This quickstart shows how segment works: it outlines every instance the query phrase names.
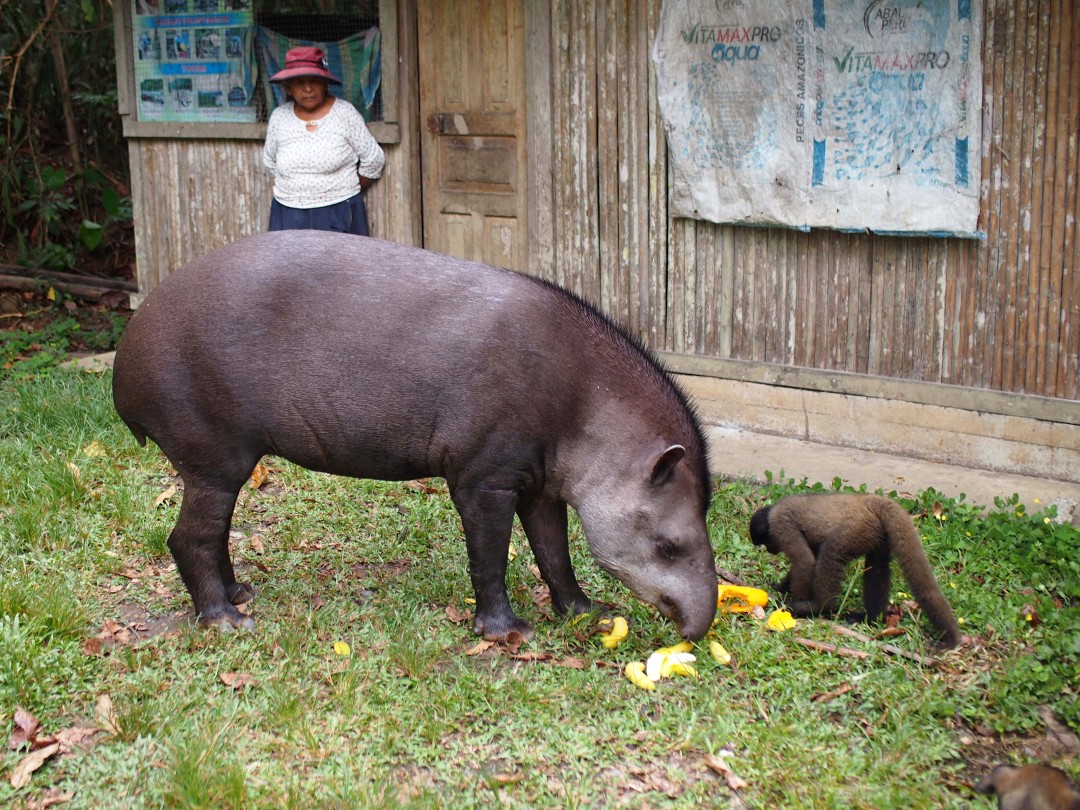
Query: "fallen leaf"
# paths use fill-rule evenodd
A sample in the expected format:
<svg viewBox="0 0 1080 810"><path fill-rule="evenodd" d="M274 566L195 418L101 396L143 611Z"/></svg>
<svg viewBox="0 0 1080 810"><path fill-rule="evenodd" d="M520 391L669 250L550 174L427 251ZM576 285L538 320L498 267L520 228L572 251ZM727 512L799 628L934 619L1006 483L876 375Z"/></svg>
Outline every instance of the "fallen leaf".
<svg viewBox="0 0 1080 810"><path fill-rule="evenodd" d="M31 780L33 772L39 769L45 762L59 751L60 743L54 743L32 752L21 760L14 770L10 778L10 783L14 789L20 789L28 785Z"/></svg>
<svg viewBox="0 0 1080 810"><path fill-rule="evenodd" d="M249 539L249 543L253 551L257 554L263 555L265 550L263 542L261 538L258 534L253 534Z"/></svg>
<svg viewBox="0 0 1080 810"><path fill-rule="evenodd" d="M716 773L724 778L727 785L731 790L736 791L743 789L747 786L747 781L736 775L727 764L724 758L721 756L710 754L704 754L705 764Z"/></svg>
<svg viewBox="0 0 1080 810"><path fill-rule="evenodd" d="M116 722L115 712L111 698L108 694L102 694L96 705L95 712L95 719L101 729L113 735L118 735L119 728Z"/></svg>
<svg viewBox="0 0 1080 810"><path fill-rule="evenodd" d="M69 802L74 798L74 792L64 792L57 788L51 788L46 791L45 795L32 804L26 804L27 810L46 810L50 807Z"/></svg>
<svg viewBox="0 0 1080 810"><path fill-rule="evenodd" d="M830 692L819 694L812 697L810 701L817 703L821 703L830 701L851 691L855 687L851 682L846 682Z"/></svg>
<svg viewBox="0 0 1080 810"><path fill-rule="evenodd" d="M153 502L153 507L156 508L162 505L174 496L177 492L177 486L171 484L155 498Z"/></svg>
<svg viewBox="0 0 1080 810"><path fill-rule="evenodd" d="M102 639L97 637L86 639L83 644L83 653L88 656L95 657L102 655L104 648L104 643Z"/></svg>
<svg viewBox="0 0 1080 810"><path fill-rule="evenodd" d="M404 486L409 489L415 491L425 494L439 494L442 490L437 487L431 486L429 478L420 479L405 481Z"/></svg>
<svg viewBox="0 0 1080 810"><path fill-rule="evenodd" d="M249 485L251 489L259 489L269 479L270 471L267 467L260 462L256 464L250 476Z"/></svg>
<svg viewBox="0 0 1080 810"><path fill-rule="evenodd" d="M547 661L552 659L553 657L551 653L536 651L525 651L510 656L515 660L530 662Z"/></svg>
<svg viewBox="0 0 1080 810"><path fill-rule="evenodd" d="M99 442L94 441L82 448L82 452L88 457L92 458L101 457L106 455L106 451Z"/></svg>
<svg viewBox="0 0 1080 810"><path fill-rule="evenodd" d="M577 657L568 656L553 663L557 666L574 669L585 669L585 662Z"/></svg>
<svg viewBox="0 0 1080 810"><path fill-rule="evenodd" d="M463 611L450 604L445 610L445 613L450 621L455 624L459 624L469 620L472 615L471 611L467 609Z"/></svg>
<svg viewBox="0 0 1080 810"><path fill-rule="evenodd" d="M82 748L84 741L101 732L101 729L91 727L75 726L62 730L56 735L55 740L60 744L61 748L60 753L67 753L78 747Z"/></svg>
<svg viewBox="0 0 1080 810"><path fill-rule="evenodd" d="M465 655L470 656L475 656L480 654L495 646L495 642L487 640L481 640L465 651Z"/></svg>
<svg viewBox="0 0 1080 810"><path fill-rule="evenodd" d="M39 721L31 714L21 707L17 706L14 713L14 722L16 727L9 738L7 745L10 750L16 750L26 745L33 745L40 727Z"/></svg>
<svg viewBox="0 0 1080 810"><path fill-rule="evenodd" d="M220 678L225 685L237 691L241 691L249 687L257 685L257 679L252 675L248 673L241 673L229 672L220 674Z"/></svg>

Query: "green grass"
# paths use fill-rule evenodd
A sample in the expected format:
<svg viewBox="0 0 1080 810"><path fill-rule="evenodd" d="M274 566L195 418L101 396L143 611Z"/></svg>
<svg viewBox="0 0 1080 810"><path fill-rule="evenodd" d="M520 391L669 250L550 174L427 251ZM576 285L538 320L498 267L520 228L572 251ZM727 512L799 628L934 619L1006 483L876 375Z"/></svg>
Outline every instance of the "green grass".
<svg viewBox="0 0 1080 810"><path fill-rule="evenodd" d="M788 808L990 807L967 786L998 758L1030 759L1020 746L1041 740L1040 704L1078 729L1080 570L1077 530L1026 512L1009 496L988 510L927 491L909 500L942 586L977 644L946 655L935 669L837 635L829 621L801 622L795 633L771 633L749 616L722 615L713 632L735 658L726 668L699 650L697 679L664 680L652 694L637 689L622 676L622 666L676 640L674 628L595 566L577 525L572 541L576 568L587 593L611 604L632 623L629 640L611 652L591 632L591 618L564 621L532 597L539 583L523 535L515 535L509 583L515 606L537 631L523 650L545 660L516 660L505 650L466 655L475 640L467 623L453 624L446 610L466 611L471 594L459 521L446 494L313 474L279 460L267 486L243 494L235 519L234 555L240 575L260 590L251 607L258 631L225 636L192 628L183 615L191 606L165 548L181 497L153 503L176 479L156 447L139 448L112 411L108 377L58 371L37 379L0 382L0 730L12 730L16 705L36 715L45 734L93 723L99 699L110 696L114 716L88 749L51 758L20 791L7 781L25 751L0 754L0 803L35 803L52 791L74 794L69 807L557 807L562 808L739 806L731 789L705 763L719 753L746 784L739 794L745 806ZM759 587L777 579L782 562L748 544L745 527L754 508L789 491L840 487L784 480L782 475L759 488L741 480L720 483L709 517L718 565ZM140 640L115 636L99 655L87 642L113 622L132 637L165 618L175 629ZM797 635L870 651L865 660L811 651L792 640ZM925 653L925 623L906 613L898 647ZM252 677L252 685L234 690L221 677L238 673ZM334 654L338 640L352 647L349 657ZM1026 621L1032 607L1042 623Z"/></svg>

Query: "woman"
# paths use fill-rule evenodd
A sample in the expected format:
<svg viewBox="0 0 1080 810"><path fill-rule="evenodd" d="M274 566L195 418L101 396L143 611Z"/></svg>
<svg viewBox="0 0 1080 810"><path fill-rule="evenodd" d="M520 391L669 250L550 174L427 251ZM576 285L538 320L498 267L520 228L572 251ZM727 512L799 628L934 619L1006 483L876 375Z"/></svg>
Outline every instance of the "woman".
<svg viewBox="0 0 1080 810"><path fill-rule="evenodd" d="M291 100L274 110L269 120L264 151L264 164L274 180L269 230L314 229L369 235L368 221L361 191L379 177L385 164L385 156L353 104L328 94L329 83L342 84L328 69L323 51L315 47L298 47L287 51L285 68L272 76L270 82L281 83Z"/></svg>

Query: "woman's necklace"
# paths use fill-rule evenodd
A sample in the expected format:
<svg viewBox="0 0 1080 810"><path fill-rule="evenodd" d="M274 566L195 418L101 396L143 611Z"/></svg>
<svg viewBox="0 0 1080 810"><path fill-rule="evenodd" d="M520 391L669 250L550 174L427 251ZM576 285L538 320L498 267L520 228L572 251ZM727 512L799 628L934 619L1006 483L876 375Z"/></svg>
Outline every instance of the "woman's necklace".
<svg viewBox="0 0 1080 810"><path fill-rule="evenodd" d="M318 127L318 122L314 121L307 122L305 127L308 132L313 132L317 131Z"/></svg>

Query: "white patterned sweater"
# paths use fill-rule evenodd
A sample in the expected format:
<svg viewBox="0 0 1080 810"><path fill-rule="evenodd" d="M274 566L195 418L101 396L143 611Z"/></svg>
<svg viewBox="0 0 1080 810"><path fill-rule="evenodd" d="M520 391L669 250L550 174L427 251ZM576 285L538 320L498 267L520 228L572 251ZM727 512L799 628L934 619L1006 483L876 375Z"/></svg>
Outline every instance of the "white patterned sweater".
<svg viewBox="0 0 1080 810"><path fill-rule="evenodd" d="M273 197L284 206L303 209L327 206L349 199L360 191L357 169L363 176L374 179L379 177L385 164L384 152L368 129L361 115L350 102L336 98L334 103L324 117L313 122L305 122L295 115L293 102L289 101L273 110L269 120L264 148L264 165L274 180ZM308 124L316 124L310 130Z"/></svg>

